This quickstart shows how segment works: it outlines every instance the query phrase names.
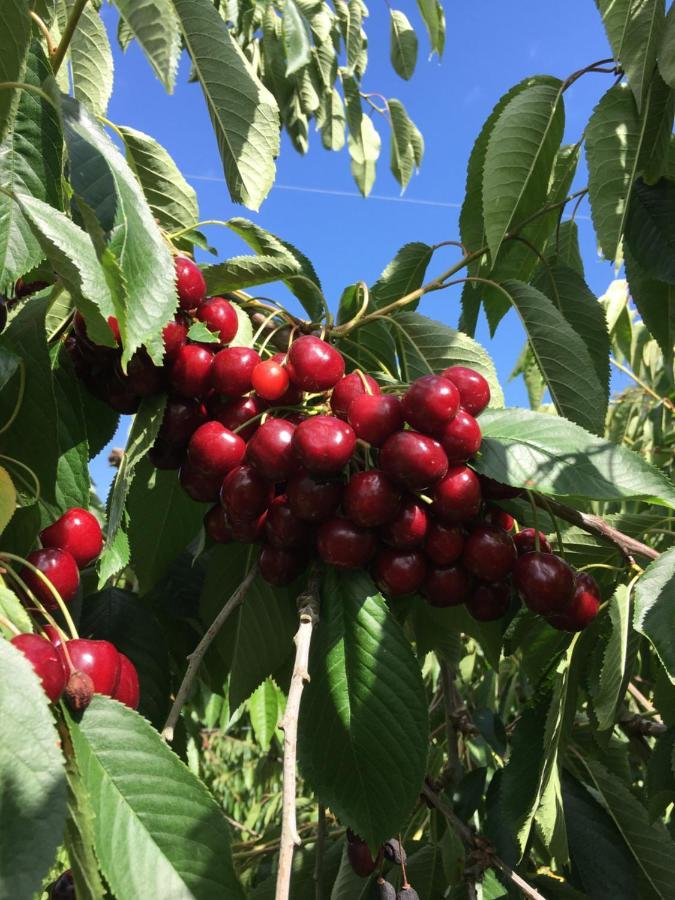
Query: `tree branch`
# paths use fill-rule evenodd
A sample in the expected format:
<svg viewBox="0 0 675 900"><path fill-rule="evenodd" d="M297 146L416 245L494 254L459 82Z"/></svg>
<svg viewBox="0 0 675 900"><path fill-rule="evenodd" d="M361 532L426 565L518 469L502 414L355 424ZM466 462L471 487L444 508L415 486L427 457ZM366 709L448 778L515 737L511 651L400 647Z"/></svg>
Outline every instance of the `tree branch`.
<svg viewBox="0 0 675 900"><path fill-rule="evenodd" d="M309 681L308 664L312 633L319 620L319 569L315 564L310 571L307 587L298 597L299 627L294 640L296 647L295 660L285 712L279 724L284 734L282 827L275 900L289 900L294 847L302 842L297 831L296 812L296 766L298 722L301 698L305 683Z"/></svg>
<svg viewBox="0 0 675 900"><path fill-rule="evenodd" d="M65 58L68 48L88 0L75 0L72 10L65 27L59 44L54 53L52 59L52 67L54 74L58 73L59 69Z"/></svg>
<svg viewBox="0 0 675 900"><path fill-rule="evenodd" d="M206 652L221 628L232 612L244 601L247 591L258 572L258 566L256 562L230 597L209 627L195 649L188 657L188 666L162 732L162 737L168 741L173 741L174 729L180 715L181 710L189 694L192 684Z"/></svg>

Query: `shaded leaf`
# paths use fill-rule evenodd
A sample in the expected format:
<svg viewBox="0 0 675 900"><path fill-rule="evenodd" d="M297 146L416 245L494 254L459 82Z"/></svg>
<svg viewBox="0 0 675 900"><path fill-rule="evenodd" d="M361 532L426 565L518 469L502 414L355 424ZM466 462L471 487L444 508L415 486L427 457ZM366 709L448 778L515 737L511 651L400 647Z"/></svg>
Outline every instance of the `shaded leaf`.
<svg viewBox="0 0 675 900"><path fill-rule="evenodd" d="M665 27L659 54L658 65L661 76L671 89L675 90L675 8L671 5L667 15Z"/></svg>
<svg viewBox="0 0 675 900"><path fill-rule="evenodd" d="M28 8L24 0L6 0L0 10L0 33L12 39L3 42L3 51L0 55L0 82L22 82L31 38L31 22ZM2 140L8 131L16 108L17 94L15 89L0 90L0 140Z"/></svg>
<svg viewBox="0 0 675 900"><path fill-rule="evenodd" d="M405 80L410 79L414 72L417 60L418 44L417 36L406 15L401 10L390 9L390 53L392 66L398 75Z"/></svg>
<svg viewBox="0 0 675 900"><path fill-rule="evenodd" d="M439 0L417 0L417 5L428 32L432 50L432 52L436 52L440 57L443 53L445 45L445 30L446 26L444 9Z"/></svg>
<svg viewBox="0 0 675 900"><path fill-rule="evenodd" d="M667 365L672 365L673 351L675 344L675 286L649 277L633 257L628 247L626 253L626 272L629 283L631 296L642 319L660 347Z"/></svg>
<svg viewBox="0 0 675 900"><path fill-rule="evenodd" d="M626 225L625 239L631 253L650 278L675 284L675 182L664 178L652 186L639 179L633 185Z"/></svg>
<svg viewBox="0 0 675 900"><path fill-rule="evenodd" d="M247 701L247 708L256 740L263 750L268 750L276 730L278 722L283 712L284 699L279 689L272 679L268 678L257 688Z"/></svg>
<svg viewBox="0 0 675 900"><path fill-rule="evenodd" d="M77 100L85 104L94 115L105 115L113 87L113 61L112 52L105 27L98 12L92 6L86 5L81 15L69 46L73 87L73 93ZM73 9L74 0L68 0L69 10Z"/></svg>
<svg viewBox="0 0 675 900"><path fill-rule="evenodd" d="M386 267L370 290L370 301L369 308L379 309L405 296L421 287L429 264L434 251L433 247L421 242L413 242L401 247L394 258ZM414 311L417 305L417 300L406 308Z"/></svg>
<svg viewBox="0 0 675 900"><path fill-rule="evenodd" d="M671 548L650 564L635 585L635 605L633 627L640 633L649 639L670 677L671 681L675 683L675 608L675 548Z"/></svg>
<svg viewBox="0 0 675 900"><path fill-rule="evenodd" d="M625 585L619 585L609 603L609 617L611 624L609 639L604 650L598 681L592 684L593 706L599 730L605 730L613 727L616 715L617 704L621 701L625 688L624 683L625 671L628 655L628 645L631 607L629 591Z"/></svg>
<svg viewBox="0 0 675 900"><path fill-rule="evenodd" d="M309 63L311 56L311 47L307 27L294 0L285 0L283 7L282 20L282 38L287 61L286 70L287 77L301 69Z"/></svg>
<svg viewBox="0 0 675 900"><path fill-rule="evenodd" d="M177 19L170 0L114 0L124 22L130 39L135 37L164 87L172 93L176 77L181 48L180 31Z"/></svg>

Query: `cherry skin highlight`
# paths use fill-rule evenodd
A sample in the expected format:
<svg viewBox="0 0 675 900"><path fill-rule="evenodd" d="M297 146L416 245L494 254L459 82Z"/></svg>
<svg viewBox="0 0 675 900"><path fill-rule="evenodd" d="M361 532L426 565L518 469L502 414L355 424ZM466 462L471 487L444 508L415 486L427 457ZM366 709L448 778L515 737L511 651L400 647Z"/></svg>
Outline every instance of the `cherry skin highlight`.
<svg viewBox="0 0 675 900"><path fill-rule="evenodd" d="M340 504L343 493L343 485L338 481L325 479L320 477L315 477L306 472L300 472L289 481L286 488L289 507L295 516L302 521L316 523L324 521L332 517Z"/></svg>
<svg viewBox="0 0 675 900"><path fill-rule="evenodd" d="M452 366L442 371L442 376L452 382L459 391L459 401L462 408L476 418L489 404L490 398L490 389L487 380L475 370L461 366Z"/></svg>
<svg viewBox="0 0 675 900"><path fill-rule="evenodd" d="M177 351L170 370L169 377L171 385L176 392L183 397L204 397L210 388L210 375L213 359L213 354L207 350L195 344L186 344Z"/></svg>
<svg viewBox="0 0 675 900"><path fill-rule="evenodd" d="M66 642L66 647L75 671L83 672L92 679L96 693L113 696L119 680L120 670L120 654L111 642L101 640L72 639Z"/></svg>
<svg viewBox="0 0 675 900"><path fill-rule="evenodd" d="M463 409L459 409L455 417L439 432L439 440L448 458L450 464L460 463L465 461L476 454L480 448L482 437L482 432L476 419Z"/></svg>
<svg viewBox="0 0 675 900"><path fill-rule="evenodd" d="M431 437L412 431L403 431L394 434L387 439L380 452L380 468L394 480L411 490L419 490L429 487L444 477L448 468L447 458L440 444Z"/></svg>
<svg viewBox="0 0 675 900"><path fill-rule="evenodd" d="M476 526L467 537L462 556L462 563L472 574L485 581L492 582L501 581L511 573L517 558L516 550L512 538L504 531L498 527L486 524Z"/></svg>
<svg viewBox="0 0 675 900"><path fill-rule="evenodd" d="M330 403L331 410L334 415L344 420L348 419L348 412L351 402L357 397L365 394L380 395L380 388L376 381L369 375L355 371L350 373L339 380L335 385L331 394ZM368 389L364 385L364 379Z"/></svg>
<svg viewBox="0 0 675 900"><path fill-rule="evenodd" d="M246 461L267 479L273 482L280 482L289 478L297 469L297 461L294 451L294 435L296 428L292 423L284 419L270 418L259 427L248 443L246 450Z"/></svg>
<svg viewBox="0 0 675 900"><path fill-rule="evenodd" d="M220 351L214 356L211 369L211 385L214 390L221 394L231 397L237 397L245 394L252 389L252 375L261 358L255 349L244 347L227 347Z"/></svg>
<svg viewBox="0 0 675 900"><path fill-rule="evenodd" d="M480 483L475 473L465 465L454 465L449 468L444 478L436 484L432 492L433 505L432 510L441 520L449 524L459 524L469 520L477 515L480 509L481 497Z"/></svg>
<svg viewBox="0 0 675 900"><path fill-rule="evenodd" d="M377 394L369 395L364 393L356 396L350 403L348 408L347 419L354 430L358 438L375 447L381 447L389 437L400 431L403 427L403 414L400 400L397 396Z"/></svg>
<svg viewBox="0 0 675 900"><path fill-rule="evenodd" d="M361 528L347 519L339 517L334 517L321 524L318 530L317 545L319 555L323 561L335 566L345 568L364 568L375 553L377 541L373 532Z"/></svg>
<svg viewBox="0 0 675 900"><path fill-rule="evenodd" d="M398 549L412 549L420 546L424 540L430 524L424 503L420 501L413 495L407 495L403 500L395 517L382 528L379 533L381 540L386 544Z"/></svg>
<svg viewBox="0 0 675 900"><path fill-rule="evenodd" d="M75 507L68 510L55 522L40 533L40 539L43 547L60 549L69 552L80 569L86 567L100 555L103 545L103 535L98 521L93 514L82 508Z"/></svg>
<svg viewBox="0 0 675 900"><path fill-rule="evenodd" d="M459 408L459 392L453 383L439 375L430 374L417 379L412 384L403 397L402 406L405 419L413 428L421 432L434 435L443 429L455 416Z"/></svg>
<svg viewBox="0 0 675 900"><path fill-rule="evenodd" d="M575 586L574 571L559 557L553 554L534 551L519 557L514 568L513 578L514 584L529 609L543 615L562 612L571 601Z"/></svg>
<svg viewBox="0 0 675 900"><path fill-rule="evenodd" d="M181 308L189 311L197 308L206 295L206 283L199 267L187 257L178 255L175 259L176 285Z"/></svg>
<svg viewBox="0 0 675 900"><path fill-rule="evenodd" d="M422 593L430 605L441 608L460 605L464 603L470 594L472 583L472 576L462 566L436 567L430 566L421 589Z"/></svg>
<svg viewBox="0 0 675 900"><path fill-rule="evenodd" d="M303 390L311 392L321 392L332 388L343 377L345 368L344 358L336 349L326 342L313 335L303 335L291 344L288 354L288 364L289 374L292 382Z"/></svg>
<svg viewBox="0 0 675 900"><path fill-rule="evenodd" d="M417 550L401 550L390 548L384 548L377 553L374 563L375 580L382 592L390 596L399 596L414 593L419 590L424 580L427 568L424 555Z"/></svg>
<svg viewBox="0 0 675 900"><path fill-rule="evenodd" d="M211 297L200 303L196 315L199 320L204 323L210 332L217 335L221 344L228 344L235 338L238 328L238 317L234 307L228 300L220 297Z"/></svg>
<svg viewBox="0 0 675 900"><path fill-rule="evenodd" d="M64 603L68 604L76 595L79 585L80 578L77 563L73 557L68 551L55 548L46 548L31 552L26 558L28 562L38 569L51 583L60 595ZM42 579L28 567L23 567L20 574L22 579L35 596L48 610L52 611L58 608L58 604L52 592Z"/></svg>
<svg viewBox="0 0 675 900"><path fill-rule="evenodd" d="M200 426L193 434L188 444L187 459L191 467L207 476L223 478L226 474L242 462L247 448L242 438L227 429L220 423L216 421L209 421Z"/></svg>
<svg viewBox="0 0 675 900"><path fill-rule="evenodd" d="M252 375L252 386L258 395L269 401L280 401L289 390L290 380L286 368L273 358L260 362L254 369Z"/></svg>
<svg viewBox="0 0 675 900"><path fill-rule="evenodd" d="M132 709L137 710L140 698L140 688L137 670L133 663L125 655L119 652L119 675L117 685L111 697Z"/></svg>
<svg viewBox="0 0 675 900"><path fill-rule="evenodd" d="M329 475L339 473L352 456L356 445L356 436L350 425L332 416L319 415L310 418L298 424L293 437L293 447L296 457L304 468L312 474L321 475Z"/></svg>
<svg viewBox="0 0 675 900"><path fill-rule="evenodd" d="M36 634L25 633L14 636L10 641L28 660L42 683L43 688L51 703L57 702L65 687L67 676L60 656L55 646L48 640Z"/></svg>
<svg viewBox="0 0 675 900"><path fill-rule="evenodd" d="M399 509L401 501L401 490L382 472L375 469L365 471L356 472L350 479L346 487L343 500L343 506L346 514L354 523L363 527L375 527L391 521L396 515Z"/></svg>

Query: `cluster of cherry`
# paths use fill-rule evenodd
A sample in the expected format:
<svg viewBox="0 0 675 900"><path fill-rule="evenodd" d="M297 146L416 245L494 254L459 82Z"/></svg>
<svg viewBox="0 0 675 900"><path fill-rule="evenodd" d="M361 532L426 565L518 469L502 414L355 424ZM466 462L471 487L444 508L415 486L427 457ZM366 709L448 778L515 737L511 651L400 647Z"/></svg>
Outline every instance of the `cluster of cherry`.
<svg viewBox="0 0 675 900"><path fill-rule="evenodd" d="M60 629L52 624L45 624L44 611L50 614L60 608L54 592L58 593L66 605L76 596L79 585L79 570L87 567L97 559L103 547L103 537L99 523L91 513L81 508L72 508L40 533L42 548L31 552L26 559L27 565L21 569L20 578L26 590L25 602L41 627L42 634L24 633L15 635L11 641L31 663L51 702L57 702L63 694L72 708L79 710L87 707L93 693L105 694L135 709L139 701L139 682L137 672L132 662L108 641L76 638L68 640Z"/></svg>

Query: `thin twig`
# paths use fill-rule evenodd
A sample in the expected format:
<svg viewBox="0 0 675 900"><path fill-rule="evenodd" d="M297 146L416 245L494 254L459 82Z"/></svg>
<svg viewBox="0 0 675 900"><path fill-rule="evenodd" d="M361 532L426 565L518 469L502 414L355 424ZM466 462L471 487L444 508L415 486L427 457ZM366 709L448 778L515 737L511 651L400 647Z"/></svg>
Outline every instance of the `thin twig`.
<svg viewBox="0 0 675 900"><path fill-rule="evenodd" d="M627 689L631 695L643 708L647 712L653 716L655 721L662 722L662 720L656 709L649 699L631 682L629 682Z"/></svg>
<svg viewBox="0 0 675 900"><path fill-rule="evenodd" d="M675 411L675 404L667 397L661 396L642 380L630 369L619 362L612 356L610 356L610 363L625 374L649 396L653 398L659 404L663 404L671 413Z"/></svg>
<svg viewBox="0 0 675 900"><path fill-rule="evenodd" d="M320 803L318 804L317 831L315 849L315 865L314 869L315 895L316 900L323 900L323 875L326 827L326 811L324 805Z"/></svg>
<svg viewBox="0 0 675 900"><path fill-rule="evenodd" d="M49 56L53 57L56 52L56 48L54 44L52 36L46 24L38 14L31 10L29 14L31 18L35 23L43 35L46 42Z"/></svg>
<svg viewBox="0 0 675 900"><path fill-rule="evenodd" d="M88 0L75 0L69 17L60 40L59 44L54 53L52 59L52 66L54 74L58 72L67 54L68 48Z"/></svg>
<svg viewBox="0 0 675 900"><path fill-rule="evenodd" d="M301 843L296 820L296 766L298 722L301 699L305 683L309 681L308 664L312 633L319 619L319 567L313 567L310 571L307 588L298 598L299 627L295 637L296 655L285 712L279 724L284 733L282 826L275 900L289 900L294 847Z"/></svg>
<svg viewBox="0 0 675 900"><path fill-rule="evenodd" d="M178 721L182 707L186 700L204 656L210 645L229 616L244 600L247 592L258 571L258 566L256 562L251 568L240 584L227 601L207 630L195 649L188 657L188 664L187 669L162 732L162 737L169 742L173 740L175 726Z"/></svg>
<svg viewBox="0 0 675 900"><path fill-rule="evenodd" d="M454 682L454 674L449 664L444 660L439 660L440 666L440 677L444 704L448 762L447 766L449 775L453 784L458 783L462 775L462 767L459 756L458 745L458 737L454 722L457 713L453 688Z"/></svg>

